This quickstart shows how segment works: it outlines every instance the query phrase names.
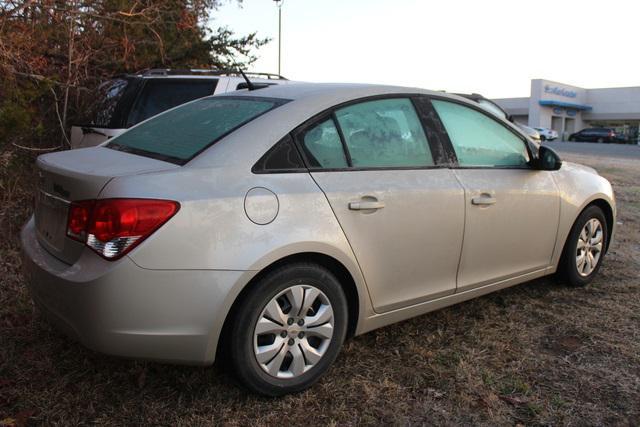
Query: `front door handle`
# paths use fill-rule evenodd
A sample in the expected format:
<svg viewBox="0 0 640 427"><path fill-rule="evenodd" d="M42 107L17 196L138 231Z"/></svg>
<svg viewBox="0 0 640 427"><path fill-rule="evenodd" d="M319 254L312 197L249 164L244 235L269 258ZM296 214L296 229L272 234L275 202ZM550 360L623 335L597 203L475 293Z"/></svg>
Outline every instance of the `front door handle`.
<svg viewBox="0 0 640 427"><path fill-rule="evenodd" d="M490 195L486 194L483 194L480 196L472 198L471 202L472 202L473 205L482 205L486 206L488 205L492 205L496 203L496 199Z"/></svg>
<svg viewBox="0 0 640 427"><path fill-rule="evenodd" d="M350 210L375 210L384 208L385 204L379 201L360 201L356 202L349 202L348 206Z"/></svg>

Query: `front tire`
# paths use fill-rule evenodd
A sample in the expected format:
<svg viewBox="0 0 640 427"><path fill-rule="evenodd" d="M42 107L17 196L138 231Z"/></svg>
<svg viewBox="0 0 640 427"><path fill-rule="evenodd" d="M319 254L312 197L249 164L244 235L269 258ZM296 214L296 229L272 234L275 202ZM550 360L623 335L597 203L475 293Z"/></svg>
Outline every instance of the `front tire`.
<svg viewBox="0 0 640 427"><path fill-rule="evenodd" d="M347 302L344 292L337 278L328 270L318 265L309 263L295 263L273 270L260 279L245 297L235 315L228 339L230 359L239 380L252 391L269 396L279 396L304 390L318 381L337 357L346 335L348 317Z"/></svg>
<svg viewBox="0 0 640 427"><path fill-rule="evenodd" d="M580 215L574 224L567 239L560 262L558 272L573 286L585 286L592 281L602 264L609 236L606 219L602 210L599 206L592 205L585 209Z"/></svg>

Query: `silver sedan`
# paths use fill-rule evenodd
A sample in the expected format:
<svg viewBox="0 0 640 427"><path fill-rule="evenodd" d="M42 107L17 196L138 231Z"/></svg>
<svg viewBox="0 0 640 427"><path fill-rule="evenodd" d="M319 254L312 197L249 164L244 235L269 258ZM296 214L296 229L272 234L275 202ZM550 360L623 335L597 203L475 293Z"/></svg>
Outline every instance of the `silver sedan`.
<svg viewBox="0 0 640 427"><path fill-rule="evenodd" d="M613 235L616 211L611 184L590 168L562 161L550 148L535 144L518 128L462 97L426 90L369 85L295 84L203 98L149 119L99 147L46 154L37 159L39 183L35 213L22 230L25 270L34 301L56 324L90 348L114 355L190 364L210 364L223 353L244 385L257 392L273 396L299 391L315 383L335 359L345 338L545 275L560 273L570 285L586 285L598 271Z"/></svg>

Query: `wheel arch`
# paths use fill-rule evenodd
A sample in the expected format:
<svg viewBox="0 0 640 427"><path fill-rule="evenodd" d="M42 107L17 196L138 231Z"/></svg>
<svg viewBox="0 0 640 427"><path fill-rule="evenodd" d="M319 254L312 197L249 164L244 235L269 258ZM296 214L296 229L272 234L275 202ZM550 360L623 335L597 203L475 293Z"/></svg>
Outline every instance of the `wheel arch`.
<svg viewBox="0 0 640 427"><path fill-rule="evenodd" d="M249 293L265 275L274 270L285 265L300 262L309 262L317 264L327 269L333 273L339 281L343 288L347 299L348 313L347 337L355 336L362 309L361 296L353 276L347 267L337 259L329 255L318 252L302 252L285 256L275 261L263 268L248 281L235 298L227 313L217 341L215 352L216 359L225 355L226 339L230 327L238 307L244 300Z"/></svg>
<svg viewBox="0 0 640 427"><path fill-rule="evenodd" d="M614 214L613 209L609 202L603 199L600 198L593 200L582 209L580 213L582 213L584 210L593 205L597 206L603 211L607 223L607 227L608 237L606 242L605 253L608 251L612 238L612 234L614 226Z"/></svg>
<svg viewBox="0 0 640 427"><path fill-rule="evenodd" d="M578 212L571 225L571 230L580 216L586 209L592 206L598 206L603 212L605 217L608 235L605 250L605 255L608 250L612 238L612 234L614 223L614 211L609 201L603 198L596 198L587 202ZM564 240L564 241L558 262L562 262L562 258L565 252L566 246L571 234L569 230Z"/></svg>

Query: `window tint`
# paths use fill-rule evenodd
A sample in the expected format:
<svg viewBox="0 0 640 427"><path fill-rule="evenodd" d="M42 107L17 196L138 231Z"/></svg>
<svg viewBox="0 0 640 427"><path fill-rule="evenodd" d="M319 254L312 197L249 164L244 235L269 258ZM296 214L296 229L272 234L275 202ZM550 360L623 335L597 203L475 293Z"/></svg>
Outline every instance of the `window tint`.
<svg viewBox="0 0 640 427"><path fill-rule="evenodd" d="M476 166L519 167L526 165L529 159L524 141L504 126L486 115L471 108L455 103L433 99L432 103L446 129L461 166Z"/></svg>
<svg viewBox="0 0 640 427"><path fill-rule="evenodd" d="M327 119L305 132L303 139L303 146L306 155L312 167L330 168L345 168L348 166L340 137L332 119Z"/></svg>
<svg viewBox="0 0 640 427"><path fill-rule="evenodd" d="M256 163L252 169L253 173L263 173L281 171L292 171L305 169L304 165L301 159L297 149L294 144L291 136L287 135L273 147Z"/></svg>
<svg viewBox="0 0 640 427"><path fill-rule="evenodd" d="M281 99L258 98L208 97L181 106L154 117L147 121L110 140L106 147L168 160L181 164L190 159L220 138L258 116L286 102Z"/></svg>
<svg viewBox="0 0 640 427"><path fill-rule="evenodd" d="M96 100L89 110L87 115L82 122L101 127L107 127L111 125L112 119L115 115L118 104L126 90L129 83L126 79L113 79L101 84L94 95Z"/></svg>
<svg viewBox="0 0 640 427"><path fill-rule="evenodd" d="M336 111L336 117L341 128L354 167L411 167L430 166L434 164L424 131L410 99L388 99L365 102L349 106Z"/></svg>
<svg viewBox="0 0 640 427"><path fill-rule="evenodd" d="M217 83L217 79L148 79L145 84L144 88L128 120L128 126L131 126L169 109L174 107L199 98L213 94L215 87Z"/></svg>

